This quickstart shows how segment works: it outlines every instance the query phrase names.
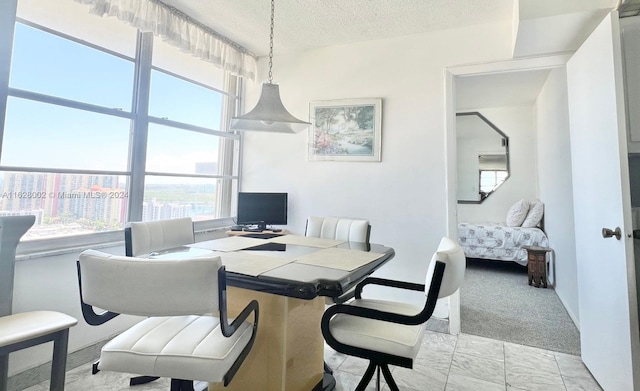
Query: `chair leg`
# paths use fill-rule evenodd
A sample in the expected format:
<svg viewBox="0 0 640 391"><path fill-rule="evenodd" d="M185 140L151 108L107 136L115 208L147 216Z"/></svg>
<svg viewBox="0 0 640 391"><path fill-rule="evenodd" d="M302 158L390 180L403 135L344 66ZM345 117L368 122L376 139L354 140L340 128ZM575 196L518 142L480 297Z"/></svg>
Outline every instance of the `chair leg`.
<svg viewBox="0 0 640 391"><path fill-rule="evenodd" d="M7 354L5 355L1 355L0 358L0 390L5 390L7 389L8 379L8 361L9 355Z"/></svg>
<svg viewBox="0 0 640 391"><path fill-rule="evenodd" d="M325 361L324 363L324 373L333 374L333 370L332 369Z"/></svg>
<svg viewBox="0 0 640 391"><path fill-rule="evenodd" d="M182 391L194 391L194 381L184 380L182 382Z"/></svg>
<svg viewBox="0 0 640 391"><path fill-rule="evenodd" d="M379 366L382 370L383 375L385 379L390 390L391 391L399 391L399 389L395 381L392 376L389 368L387 364L383 364Z"/></svg>
<svg viewBox="0 0 640 391"><path fill-rule="evenodd" d="M98 368L99 362L99 360L92 364L92 375L98 374L97 373L101 370Z"/></svg>
<svg viewBox="0 0 640 391"><path fill-rule="evenodd" d="M130 378L129 386L134 386L148 383L156 380L160 378L159 377L153 376L138 376Z"/></svg>
<svg viewBox="0 0 640 391"><path fill-rule="evenodd" d="M54 344L53 349L53 354L51 367L50 388L51 391L63 391L64 389L66 370L66 361L68 349L68 339L69 329L64 329L56 333L53 339Z"/></svg>
<svg viewBox="0 0 640 391"><path fill-rule="evenodd" d="M356 388L355 391L364 391L371 380L377 367L377 365L372 362L370 362L365 373L363 377Z"/></svg>
<svg viewBox="0 0 640 391"><path fill-rule="evenodd" d="M180 379L171 379L170 391L194 391L193 381Z"/></svg>

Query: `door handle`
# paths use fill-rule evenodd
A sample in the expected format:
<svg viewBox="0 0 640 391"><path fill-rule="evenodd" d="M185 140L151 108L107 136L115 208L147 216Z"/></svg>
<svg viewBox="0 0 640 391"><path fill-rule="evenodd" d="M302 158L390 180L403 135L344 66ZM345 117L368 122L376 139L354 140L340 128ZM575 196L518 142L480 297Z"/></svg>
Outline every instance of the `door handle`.
<svg viewBox="0 0 640 391"><path fill-rule="evenodd" d="M620 240L622 235L621 232L621 228L617 227L613 230L606 228L602 228L602 237L605 238L610 238L614 236L615 236L617 240Z"/></svg>

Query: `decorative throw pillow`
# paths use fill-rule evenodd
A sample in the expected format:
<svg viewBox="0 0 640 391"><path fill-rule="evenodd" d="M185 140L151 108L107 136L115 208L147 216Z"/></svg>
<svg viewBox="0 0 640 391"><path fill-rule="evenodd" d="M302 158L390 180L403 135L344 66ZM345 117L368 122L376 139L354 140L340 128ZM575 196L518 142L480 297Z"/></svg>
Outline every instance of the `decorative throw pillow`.
<svg viewBox="0 0 640 391"><path fill-rule="evenodd" d="M544 211L544 204L539 200L535 200L530 206L529 210L526 217L521 226L528 228L532 228L538 226L538 225L542 219Z"/></svg>
<svg viewBox="0 0 640 391"><path fill-rule="evenodd" d="M529 208L529 204L526 200L522 199L511 206L507 214L506 219L506 225L510 227L517 227L521 226L527 215Z"/></svg>

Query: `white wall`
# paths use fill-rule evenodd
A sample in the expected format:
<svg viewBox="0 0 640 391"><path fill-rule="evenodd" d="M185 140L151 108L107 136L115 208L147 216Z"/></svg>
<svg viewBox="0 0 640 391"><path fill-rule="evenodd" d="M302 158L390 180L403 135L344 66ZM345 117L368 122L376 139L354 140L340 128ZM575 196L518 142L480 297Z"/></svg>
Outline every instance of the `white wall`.
<svg viewBox="0 0 640 391"><path fill-rule="evenodd" d="M514 203L521 199L531 201L537 198L537 178L535 138L535 119L534 108L531 104L527 106L520 106L472 110L470 111L478 111L509 137L510 176L499 188L480 204L458 204L458 220L468 222L505 222L508 210Z"/></svg>
<svg viewBox="0 0 640 391"><path fill-rule="evenodd" d="M559 68L551 71L537 101L537 155L539 190L540 198L545 204L545 230L549 238L550 247L553 249L551 266L553 270L555 290L574 322L579 325L578 293L573 206L572 175L566 78L565 68Z"/></svg>
<svg viewBox="0 0 640 391"><path fill-rule="evenodd" d="M302 235L308 215L330 215L368 218L372 224L371 241L394 247L397 256L377 272L385 277L417 282L423 282L429 260L440 239L447 231L447 194L445 178L445 68L454 65L492 61L510 57L510 25L480 25L479 26L326 48L274 58L274 80L280 84L283 102L290 112L300 118L309 118L308 104L313 101L334 99L379 97L383 99L382 120L382 161L378 163L330 162L311 162L306 160L308 136L305 132L295 135L246 133L243 158L242 191L289 191L290 210L288 230ZM247 109L253 108L259 92L259 82L248 86ZM387 297L409 299L403 291L396 290ZM419 295L410 297L417 302L424 297ZM262 71L266 64L261 60Z"/></svg>

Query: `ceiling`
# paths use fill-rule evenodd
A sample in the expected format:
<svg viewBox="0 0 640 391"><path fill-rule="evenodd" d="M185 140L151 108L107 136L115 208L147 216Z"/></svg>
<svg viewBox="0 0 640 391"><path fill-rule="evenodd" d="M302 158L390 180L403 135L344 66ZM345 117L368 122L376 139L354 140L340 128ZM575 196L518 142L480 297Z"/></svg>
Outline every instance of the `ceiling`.
<svg viewBox="0 0 640 391"><path fill-rule="evenodd" d="M505 23L505 27L509 28L514 12L514 0L275 0L275 26L274 53L281 54L296 52L327 46L372 40L487 23ZM174 7L204 25L244 47L258 57L269 53L270 0L161 0L161 2Z"/></svg>
<svg viewBox="0 0 640 391"><path fill-rule="evenodd" d="M505 34L514 34L514 56L534 56L543 53L574 51L605 13L616 5L618 0L275 0L275 24L274 51L275 55L300 52L328 46L346 44L488 23L504 25ZM270 0L159 0L167 5L174 7L193 19L242 46L256 56L266 56L269 50ZM458 111L494 107L533 104L543 86L549 70L496 74L461 78L456 82ZM640 2L640 0L625 0L625 2ZM539 39L548 35L549 39Z"/></svg>
<svg viewBox="0 0 640 391"><path fill-rule="evenodd" d="M492 107L521 106L534 104L549 74L550 69L505 72L473 76L458 77L456 81L456 110L460 112Z"/></svg>

